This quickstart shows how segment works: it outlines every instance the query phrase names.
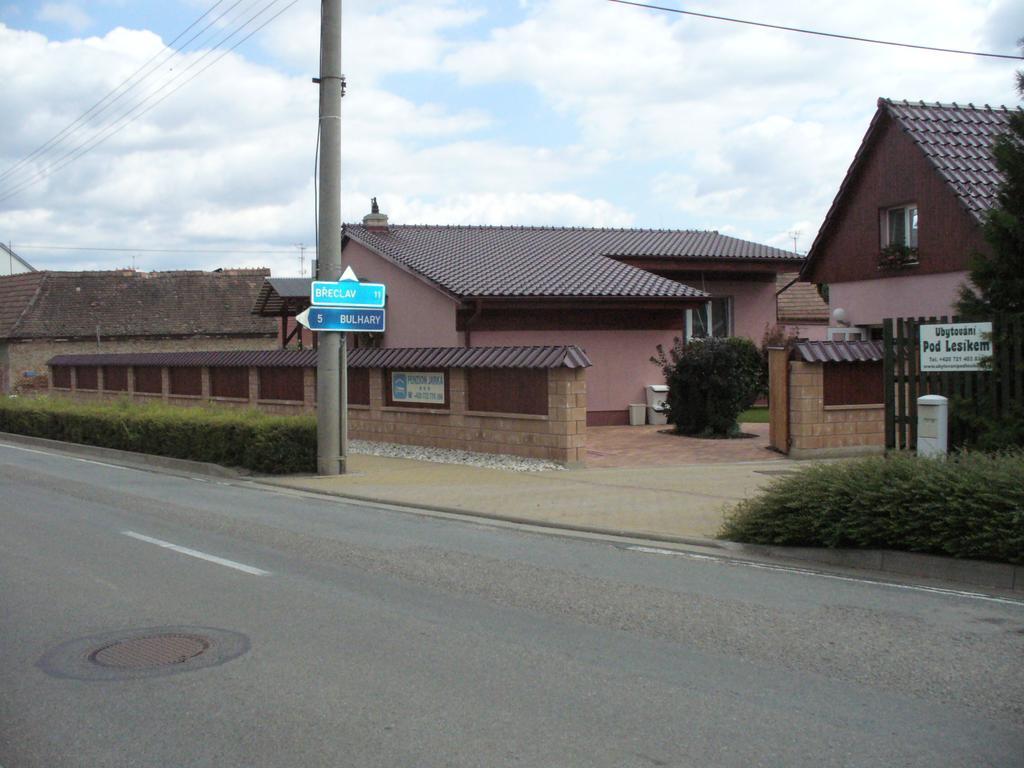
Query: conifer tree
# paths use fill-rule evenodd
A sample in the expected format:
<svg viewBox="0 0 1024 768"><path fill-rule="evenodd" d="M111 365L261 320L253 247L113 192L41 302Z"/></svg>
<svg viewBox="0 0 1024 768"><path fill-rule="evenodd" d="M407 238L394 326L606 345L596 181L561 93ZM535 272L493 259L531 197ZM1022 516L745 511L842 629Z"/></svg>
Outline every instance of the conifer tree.
<svg viewBox="0 0 1024 768"><path fill-rule="evenodd" d="M962 287L957 310L966 319L991 319L994 314L1024 314L1024 112L1019 109L1011 113L1007 132L999 136L994 142L992 152L997 166L1004 178L997 197L997 203L986 215L983 231L990 250L989 254L977 254L973 257L969 273L973 287L966 285ZM1017 90L1024 99L1024 70L1017 73Z"/></svg>

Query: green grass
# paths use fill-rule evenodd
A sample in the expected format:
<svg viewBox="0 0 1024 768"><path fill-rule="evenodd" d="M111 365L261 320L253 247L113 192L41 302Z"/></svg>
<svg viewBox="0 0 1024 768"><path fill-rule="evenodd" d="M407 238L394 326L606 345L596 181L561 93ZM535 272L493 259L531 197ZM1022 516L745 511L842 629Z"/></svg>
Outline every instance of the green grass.
<svg viewBox="0 0 1024 768"><path fill-rule="evenodd" d="M956 454L943 459L919 458L908 453L808 466L794 475L777 479L761 494L738 504L727 516L720 534L721 538L757 544L838 548L891 549L1024 564L1024 451L991 454L977 452Z"/></svg>
<svg viewBox="0 0 1024 768"><path fill-rule="evenodd" d="M263 473L313 472L316 467L316 420L312 415L282 416L269 414L253 409L235 409L211 407L180 408L159 403L140 403L126 399L101 403L81 403L59 398L11 398L0 398L0 431L116 449L240 467Z"/></svg>
<svg viewBox="0 0 1024 768"><path fill-rule="evenodd" d="M769 407L752 407L742 412L738 417L738 423L769 423Z"/></svg>

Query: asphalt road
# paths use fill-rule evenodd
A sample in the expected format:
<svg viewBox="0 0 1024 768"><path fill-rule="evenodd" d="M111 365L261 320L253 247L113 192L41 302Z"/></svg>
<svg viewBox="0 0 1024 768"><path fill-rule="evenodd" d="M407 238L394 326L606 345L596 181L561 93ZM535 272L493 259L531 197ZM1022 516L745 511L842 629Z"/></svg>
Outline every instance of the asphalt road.
<svg viewBox="0 0 1024 768"><path fill-rule="evenodd" d="M82 766L588 766L1024 766L1024 603L777 569L503 528L304 496L260 486L152 473L0 444L0 764L3 768ZM80 680L42 669L40 659L63 644L120 630L168 626L212 627L246 635L249 651L226 663L165 676L123 680Z"/></svg>

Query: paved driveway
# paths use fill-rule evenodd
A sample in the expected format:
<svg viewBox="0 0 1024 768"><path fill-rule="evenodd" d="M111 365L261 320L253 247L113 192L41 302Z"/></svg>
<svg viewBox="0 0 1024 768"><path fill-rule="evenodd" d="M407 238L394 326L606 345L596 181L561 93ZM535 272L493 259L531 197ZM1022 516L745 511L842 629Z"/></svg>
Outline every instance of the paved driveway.
<svg viewBox="0 0 1024 768"><path fill-rule="evenodd" d="M768 448L768 424L743 424L743 432L755 436L750 438L723 440L693 438L669 433L672 427L665 425L588 427L586 466L591 468L672 466L699 463L729 463L781 459L782 455Z"/></svg>

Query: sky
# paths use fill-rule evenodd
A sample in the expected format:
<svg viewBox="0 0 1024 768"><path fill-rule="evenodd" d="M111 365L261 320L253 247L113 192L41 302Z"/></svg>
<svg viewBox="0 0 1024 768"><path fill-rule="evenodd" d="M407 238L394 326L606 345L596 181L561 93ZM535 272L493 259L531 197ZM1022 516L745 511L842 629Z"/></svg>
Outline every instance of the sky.
<svg viewBox="0 0 1024 768"><path fill-rule="evenodd" d="M342 117L342 212L345 222L362 219L375 195L392 224L474 224L708 229L789 249L808 250L876 108L877 98L1017 106L1013 61L869 45L738 25L592 0L344 0L343 66L348 82ZM0 0L0 239L39 269L207 269L265 265L279 276L308 271L315 238L314 182L319 26L319 0L70 0L62 2ZM839 0L755 2L687 2L686 9L777 24L940 47L1015 54L1024 31L1024 4L1016 0ZM656 3L683 8L677 0Z"/></svg>

